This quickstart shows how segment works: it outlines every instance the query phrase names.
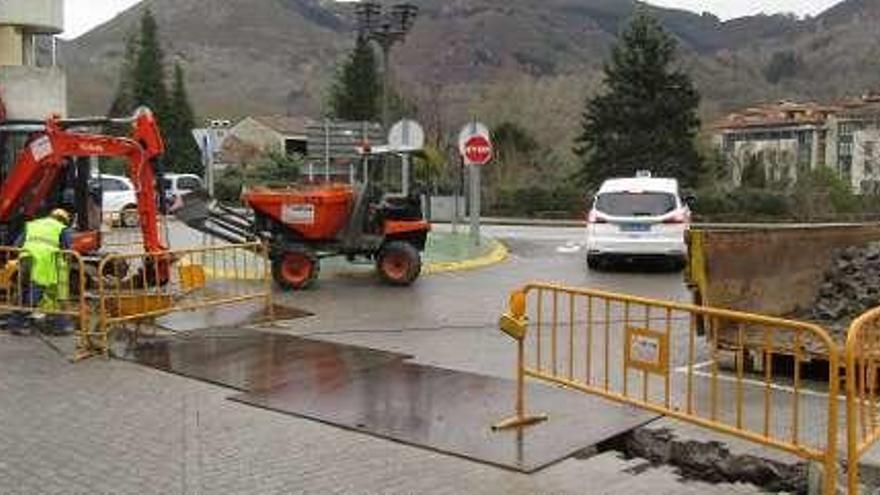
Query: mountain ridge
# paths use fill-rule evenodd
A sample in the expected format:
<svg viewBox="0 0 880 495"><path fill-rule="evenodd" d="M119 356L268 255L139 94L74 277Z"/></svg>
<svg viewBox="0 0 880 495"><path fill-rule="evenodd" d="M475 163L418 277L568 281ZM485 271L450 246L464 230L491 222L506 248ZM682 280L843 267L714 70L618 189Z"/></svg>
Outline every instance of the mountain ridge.
<svg viewBox="0 0 880 495"><path fill-rule="evenodd" d="M880 0L844 0L818 16L801 19L781 14L752 16L722 21L715 16L652 6L632 0L545 0L539 4L529 0L415 0L421 14L406 43L395 49L395 74L405 93L417 102L438 97L451 114L474 106L473 100L511 82L551 85L563 80L581 88L566 88L573 101L598 88L602 63L618 33L638 7L653 13L681 42L681 65L691 71L705 99L704 114L709 118L725 110L753 102L776 99L828 99L865 91L880 84L878 65L880 36L873 27L880 16ZM169 61L180 60L187 69L189 89L199 115L296 114L320 116L335 66L354 43L353 5L318 0L146 0L82 36L61 44L61 58L69 73L71 110L73 114L100 113L107 108L115 88L125 37L136 28L141 10L149 7L157 18Z"/></svg>

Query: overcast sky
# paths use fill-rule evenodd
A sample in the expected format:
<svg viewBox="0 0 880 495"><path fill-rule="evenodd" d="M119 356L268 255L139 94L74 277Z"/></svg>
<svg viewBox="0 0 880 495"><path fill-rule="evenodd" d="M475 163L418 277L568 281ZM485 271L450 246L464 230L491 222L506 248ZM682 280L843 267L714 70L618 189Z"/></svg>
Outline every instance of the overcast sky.
<svg viewBox="0 0 880 495"><path fill-rule="evenodd" d="M724 19L759 13L793 12L799 15L816 14L841 0L648 0L653 4L691 10L697 12L709 11ZM66 29L63 38L73 38L108 20L126 8L139 2L139 0L65 0Z"/></svg>

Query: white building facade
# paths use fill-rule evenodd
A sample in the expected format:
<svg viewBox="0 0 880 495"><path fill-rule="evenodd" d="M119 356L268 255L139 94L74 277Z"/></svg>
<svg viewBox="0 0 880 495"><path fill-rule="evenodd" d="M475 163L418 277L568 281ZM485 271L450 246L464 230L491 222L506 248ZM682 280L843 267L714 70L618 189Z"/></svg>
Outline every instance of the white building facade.
<svg viewBox="0 0 880 495"><path fill-rule="evenodd" d="M55 113L65 117L67 109L67 90L64 72L55 64L55 36L63 31L63 0L1 0L0 5L0 94L8 119L44 119Z"/></svg>
<svg viewBox="0 0 880 495"><path fill-rule="evenodd" d="M849 184L854 192L860 194L880 194L880 98L869 96L835 105L801 104L787 102L751 108L731 114L715 126L715 142L732 168L731 175L735 187L741 185L743 171L747 165L757 163L763 171L768 182L795 183L800 173L822 167L828 167Z"/></svg>

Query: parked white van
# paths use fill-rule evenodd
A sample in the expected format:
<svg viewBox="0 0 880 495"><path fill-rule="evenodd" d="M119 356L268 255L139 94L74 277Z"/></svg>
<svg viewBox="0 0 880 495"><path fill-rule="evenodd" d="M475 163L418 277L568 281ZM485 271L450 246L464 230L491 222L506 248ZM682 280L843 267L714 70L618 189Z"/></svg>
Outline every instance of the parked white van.
<svg viewBox="0 0 880 495"><path fill-rule="evenodd" d="M612 261L663 258L671 260L677 268L683 268L686 258L685 233L690 224L691 212L689 207L681 197L677 180L668 178L652 178L648 172L641 172L634 178L611 179L604 182L595 197L588 216L587 235L587 264L592 269L602 268Z"/></svg>

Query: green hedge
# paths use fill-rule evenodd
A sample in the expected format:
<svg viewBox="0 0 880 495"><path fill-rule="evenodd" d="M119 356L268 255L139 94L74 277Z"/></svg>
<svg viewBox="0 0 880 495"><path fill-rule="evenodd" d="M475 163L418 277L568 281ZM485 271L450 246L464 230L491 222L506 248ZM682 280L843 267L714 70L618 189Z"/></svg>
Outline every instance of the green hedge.
<svg viewBox="0 0 880 495"><path fill-rule="evenodd" d="M553 188L549 188L538 186L503 189L498 191L497 198L488 208L487 214L494 216L534 218L577 218L582 217L586 209L586 203L587 195L580 188L569 186L561 186Z"/></svg>

